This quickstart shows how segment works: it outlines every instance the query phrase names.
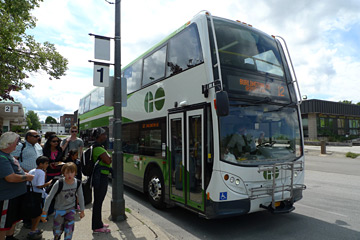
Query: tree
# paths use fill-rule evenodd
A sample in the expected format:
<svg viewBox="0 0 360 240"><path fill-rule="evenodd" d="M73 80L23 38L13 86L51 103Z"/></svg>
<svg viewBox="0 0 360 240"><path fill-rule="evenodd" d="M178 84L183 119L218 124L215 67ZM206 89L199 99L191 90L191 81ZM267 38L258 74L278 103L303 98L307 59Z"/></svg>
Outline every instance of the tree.
<svg viewBox="0 0 360 240"><path fill-rule="evenodd" d="M42 44L35 41L34 37L25 33L26 30L35 28L36 24L36 18L29 13L44 0L0 0L0 89L0 99L9 99L13 100L9 93L12 91L18 91L24 88L28 89L34 85L24 80L29 77L28 73L42 70L50 75L50 80L53 78L58 79L62 76L64 76L67 69L68 60L59 54L53 44L46 42Z"/></svg>
<svg viewBox="0 0 360 240"><path fill-rule="evenodd" d="M347 104L352 104L352 101L346 100L341 100L343 101L339 101L339 102Z"/></svg>
<svg viewBox="0 0 360 240"><path fill-rule="evenodd" d="M33 111L31 110L26 113L26 118L27 124L29 129L36 130L41 129L41 125L40 123L39 116Z"/></svg>
<svg viewBox="0 0 360 240"><path fill-rule="evenodd" d="M50 116L48 116L45 121L46 124L56 124L57 122L58 121L54 118Z"/></svg>

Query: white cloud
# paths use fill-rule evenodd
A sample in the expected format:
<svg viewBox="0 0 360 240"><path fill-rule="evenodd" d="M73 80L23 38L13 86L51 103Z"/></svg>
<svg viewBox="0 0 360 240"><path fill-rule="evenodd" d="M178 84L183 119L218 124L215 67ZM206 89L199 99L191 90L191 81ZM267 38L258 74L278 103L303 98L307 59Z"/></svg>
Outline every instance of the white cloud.
<svg viewBox="0 0 360 240"><path fill-rule="evenodd" d="M189 0L131 0L121 2L121 21L122 65L124 66L185 23L201 10L208 10L214 15L246 22L267 33L282 36L286 39L298 78L302 94L312 98L323 98L336 101L347 99L356 102L360 102L359 88L356 80L359 74L360 58L355 54L359 49L358 44L348 45L347 37L355 33L354 28L360 29L360 2L356 0L343 1L337 0L330 0L325 2L308 0L301 1L275 0L238 0L209 1L201 0L197 1ZM93 65L87 61L93 58L93 39L88 33L110 36L114 36L114 6L100 0L46 0L33 13L38 20L36 29L29 31L40 41L49 41L54 43L62 55L69 59L69 72L60 80L49 81L47 75L33 75L29 81L36 86L30 90L12 94L27 104L29 108L39 109L43 115L50 114L54 116L72 112L77 109L78 100L92 89L92 77Z"/></svg>

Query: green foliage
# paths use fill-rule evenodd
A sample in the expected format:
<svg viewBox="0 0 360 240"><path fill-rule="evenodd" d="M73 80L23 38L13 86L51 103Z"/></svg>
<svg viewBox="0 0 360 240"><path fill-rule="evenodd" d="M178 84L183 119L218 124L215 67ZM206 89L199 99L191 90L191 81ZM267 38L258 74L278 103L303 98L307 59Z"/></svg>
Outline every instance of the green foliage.
<svg viewBox="0 0 360 240"><path fill-rule="evenodd" d="M58 121L54 118L50 116L48 116L45 121L46 124L56 124L57 122Z"/></svg>
<svg viewBox="0 0 360 240"><path fill-rule="evenodd" d="M28 129L34 130L38 130L41 129L41 125L40 123L39 116L33 111L31 110L26 113L26 122L27 120Z"/></svg>
<svg viewBox="0 0 360 240"><path fill-rule="evenodd" d="M353 153L351 152L347 152L346 155L346 157L354 158L358 158L356 157L360 156L360 154Z"/></svg>
<svg viewBox="0 0 360 240"><path fill-rule="evenodd" d="M25 33L26 30L35 28L36 24L36 18L29 13L44 0L0 0L0 88L0 99L12 99L10 95L10 91L18 91L22 89L28 89L34 85L25 81L28 77L27 73L42 70L49 74L51 79L53 78L58 79L66 73L68 60L61 56L56 50L55 46L48 42L42 44L35 41L34 37Z"/></svg>
<svg viewBox="0 0 360 240"><path fill-rule="evenodd" d="M346 100L341 100L343 101L339 101L339 102L348 104L352 104L352 101Z"/></svg>
<svg viewBox="0 0 360 240"><path fill-rule="evenodd" d="M14 132L21 134L23 134L25 131L22 127L17 125L13 125L12 127L11 125L11 131Z"/></svg>

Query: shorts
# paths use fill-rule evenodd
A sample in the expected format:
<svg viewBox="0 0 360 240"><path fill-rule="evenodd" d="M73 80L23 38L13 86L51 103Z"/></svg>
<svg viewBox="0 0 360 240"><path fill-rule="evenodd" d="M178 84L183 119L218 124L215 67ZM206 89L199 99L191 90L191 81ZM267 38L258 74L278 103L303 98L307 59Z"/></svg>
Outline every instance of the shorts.
<svg viewBox="0 0 360 240"><path fill-rule="evenodd" d="M21 207L18 206L22 206L23 198L24 194L9 200L1 200L0 203L1 216L0 217L0 231L6 231L11 229L13 225L14 224L18 222L23 219L22 218Z"/></svg>

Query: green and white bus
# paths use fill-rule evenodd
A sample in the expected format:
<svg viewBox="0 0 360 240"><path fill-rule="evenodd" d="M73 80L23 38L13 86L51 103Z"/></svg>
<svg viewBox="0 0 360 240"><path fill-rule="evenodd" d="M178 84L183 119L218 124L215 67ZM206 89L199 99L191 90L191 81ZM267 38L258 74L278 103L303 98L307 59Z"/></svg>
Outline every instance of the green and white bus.
<svg viewBox="0 0 360 240"><path fill-rule="evenodd" d="M124 183L147 194L152 205L158 208L174 205L178 205L193 211L206 218L215 218L232 216L260 211L266 209L274 213L287 213L294 210L294 203L300 200L304 189L304 147L300 111L301 95L285 42L282 38L268 35L244 23L212 16L209 12L201 12L175 32L122 69L122 76L127 79L127 107L122 108L122 141L124 168ZM86 142L91 142L90 132L93 128L101 126L108 130L111 143L113 108L104 106L104 89L98 88L80 100L79 115L79 123L81 135Z"/></svg>

